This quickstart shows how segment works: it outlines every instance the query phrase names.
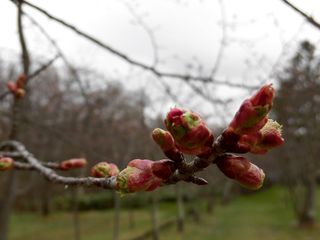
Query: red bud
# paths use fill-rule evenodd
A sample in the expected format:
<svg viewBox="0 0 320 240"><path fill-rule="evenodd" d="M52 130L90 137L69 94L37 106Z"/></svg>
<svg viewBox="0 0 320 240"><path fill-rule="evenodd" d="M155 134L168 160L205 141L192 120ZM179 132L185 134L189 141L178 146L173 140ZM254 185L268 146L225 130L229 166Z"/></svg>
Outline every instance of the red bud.
<svg viewBox="0 0 320 240"><path fill-rule="evenodd" d="M13 168L13 162L14 162L12 158L6 157L0 157L0 171L3 171L8 170L12 168Z"/></svg>
<svg viewBox="0 0 320 240"><path fill-rule="evenodd" d="M229 129L240 135L254 133L258 131L266 124L267 120L267 115L271 109L273 103L274 93L275 91L271 84L264 86L252 97L244 101L240 107L238 111L229 125Z"/></svg>
<svg viewBox="0 0 320 240"><path fill-rule="evenodd" d="M119 192L123 194L136 192L143 191L152 191L159 187L166 179L170 177L173 172L173 161L167 160L168 159L157 161L146 160L138 159L130 161L128 165L125 169L121 171L117 177L117 187Z"/></svg>
<svg viewBox="0 0 320 240"><path fill-rule="evenodd" d="M60 163L60 168L63 170L69 170L78 168L82 168L82 167L86 166L87 162L86 159L80 158L76 159L72 159L66 160Z"/></svg>
<svg viewBox="0 0 320 240"><path fill-rule="evenodd" d="M263 170L258 167L250 162L246 158L228 154L222 156L217 159L217 165L220 170L228 177L238 182L243 186L247 188L255 190L260 188L263 184L265 176Z"/></svg>
<svg viewBox="0 0 320 240"><path fill-rule="evenodd" d="M118 175L119 171L118 167L115 164L111 163L103 162L101 162L97 164L91 169L91 174L93 177L100 178L105 178Z"/></svg>
<svg viewBox="0 0 320 240"><path fill-rule="evenodd" d="M213 134L199 115L191 111L187 111L182 109L174 108L169 111L165 120L165 124L168 130L174 138L176 146L181 152L192 155L204 155L208 156L211 154L214 138Z"/></svg>

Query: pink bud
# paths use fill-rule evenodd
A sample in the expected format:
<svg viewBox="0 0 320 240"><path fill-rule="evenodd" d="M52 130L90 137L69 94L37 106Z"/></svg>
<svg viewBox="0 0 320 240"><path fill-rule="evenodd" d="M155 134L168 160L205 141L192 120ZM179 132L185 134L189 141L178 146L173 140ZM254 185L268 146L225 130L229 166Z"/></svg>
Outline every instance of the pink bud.
<svg viewBox="0 0 320 240"><path fill-rule="evenodd" d="M153 130L152 135L153 140L159 145L161 149L165 152L174 148L175 148L175 145L174 140L170 132L164 130L159 128L157 128Z"/></svg>
<svg viewBox="0 0 320 240"><path fill-rule="evenodd" d="M271 109L273 102L274 95L275 91L271 84L264 86L252 97L244 101L240 107L238 111L229 125L229 129L240 135L245 134L253 133L258 131L266 124L267 120L267 115Z"/></svg>
<svg viewBox="0 0 320 240"><path fill-rule="evenodd" d="M255 190L262 187L265 176L263 170L253 164L245 158L229 154L225 154L217 159L217 165L220 170L228 177L238 182L243 186L250 189Z"/></svg>
<svg viewBox="0 0 320 240"><path fill-rule="evenodd" d="M119 170L117 166L115 164L111 163L103 162L101 162L92 167L91 171L91 175L94 177L99 178L105 178L118 175L119 174Z"/></svg>
<svg viewBox="0 0 320 240"><path fill-rule="evenodd" d="M17 86L15 82L14 84L14 82L10 80L10 81L7 82L7 87L11 93L15 94L16 90L17 90Z"/></svg>
<svg viewBox="0 0 320 240"><path fill-rule="evenodd" d="M78 168L82 168L82 167L86 166L87 162L86 159L80 158L76 159L72 159L66 160L60 163L60 166L61 170L69 170Z"/></svg>
<svg viewBox="0 0 320 240"><path fill-rule="evenodd" d="M8 170L12 168L13 168L13 162L14 162L12 158L6 157L0 157L0 171L3 171Z"/></svg>
<svg viewBox="0 0 320 240"><path fill-rule="evenodd" d="M173 171L173 161L167 160L167 159L154 162L155 161L147 160L137 159L130 161L128 165L125 169L121 171L117 177L117 183L118 191L123 194L128 193L143 191L152 191L157 188L167 179L172 175Z"/></svg>
<svg viewBox="0 0 320 240"><path fill-rule="evenodd" d="M164 130L159 128L157 128L153 130L152 135L153 140L158 144L166 156L171 159L178 162L183 160L182 153L176 148L174 140L170 132Z"/></svg>
<svg viewBox="0 0 320 240"><path fill-rule="evenodd" d="M282 130L282 126L275 121L271 120L273 119L268 119L268 121L265 125L258 133L250 135L245 135L240 138L239 143L240 145L247 146L250 148L250 152L252 153L259 154L263 154L267 152L267 151L271 149L279 146L283 144L284 140L281 135Z"/></svg>
<svg viewBox="0 0 320 240"><path fill-rule="evenodd" d="M17 88L24 89L26 81L26 76L23 74L19 75L19 76L16 82Z"/></svg>
<svg viewBox="0 0 320 240"><path fill-rule="evenodd" d="M173 108L167 115L165 122L166 127L173 137L175 141L176 146L181 152L192 155L204 155L208 156L211 154L214 138L213 134L199 115L191 111L187 111L182 109L177 108Z"/></svg>

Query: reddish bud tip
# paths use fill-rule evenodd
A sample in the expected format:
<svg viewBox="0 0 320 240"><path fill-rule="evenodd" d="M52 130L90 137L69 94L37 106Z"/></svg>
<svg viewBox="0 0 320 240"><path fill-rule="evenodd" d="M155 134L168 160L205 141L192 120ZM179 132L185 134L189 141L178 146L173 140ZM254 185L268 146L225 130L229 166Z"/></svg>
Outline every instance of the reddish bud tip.
<svg viewBox="0 0 320 240"><path fill-rule="evenodd" d="M258 131L266 124L267 120L267 115L271 109L273 102L274 95L275 91L271 84L262 87L254 96L249 99L245 100L240 107L238 111L229 125L229 129L240 135L245 134L249 134L254 133Z"/></svg>
<svg viewBox="0 0 320 240"><path fill-rule="evenodd" d="M182 109L174 108L169 111L165 120L165 124L168 130L174 138L176 147L182 152L187 154L194 155L199 155L203 154L210 155L212 150L212 146L214 139L213 133L209 129L199 115L191 111L187 111Z"/></svg>
<svg viewBox="0 0 320 240"><path fill-rule="evenodd" d="M170 132L164 130L159 128L157 128L153 130L152 135L153 140L157 143L164 152L172 149L176 147L175 146L174 140Z"/></svg>
<svg viewBox="0 0 320 240"><path fill-rule="evenodd" d="M0 171L3 171L8 170L12 168L13 168L13 162L14 162L12 158L6 157L0 157Z"/></svg>
<svg viewBox="0 0 320 240"><path fill-rule="evenodd" d="M282 126L275 121L271 119L268 119L268 121L262 129L257 133L253 135L245 135L239 140L240 144L246 145L250 147L250 152L258 154L263 154L270 150L283 144L284 140L281 135L282 131Z"/></svg>
<svg viewBox="0 0 320 240"><path fill-rule="evenodd" d="M72 159L66 160L60 163L60 168L63 170L69 170L78 168L82 168L82 167L86 166L87 162L86 159L80 158L76 159Z"/></svg>
<svg viewBox="0 0 320 240"><path fill-rule="evenodd" d="M113 176L115 176L119 174L119 170L117 166L115 164L111 163L103 162L101 162L92 167L91 171L91 175L94 177L99 178L107 178Z"/></svg>
<svg viewBox="0 0 320 240"><path fill-rule="evenodd" d="M8 90L12 93L15 93L17 89L16 83L10 80L10 81L7 82L7 86Z"/></svg>
<svg viewBox="0 0 320 240"><path fill-rule="evenodd" d="M131 161L130 161L128 165L125 169L121 171L117 177L117 187L118 191L122 194L138 192L143 191L152 191L159 187L164 181L167 178L172 174L173 170L172 171L173 162L169 160L161 160L156 162L149 160L136 159Z"/></svg>
<svg viewBox="0 0 320 240"><path fill-rule="evenodd" d="M217 165L220 170L228 177L238 182L243 186L250 189L255 190L262 187L265 176L263 170L258 167L250 162L246 158L228 154L225 154L217 159Z"/></svg>
<svg viewBox="0 0 320 240"><path fill-rule="evenodd" d="M24 89L26 81L26 76L23 74L21 74L18 78L16 82L17 88L19 88Z"/></svg>
<svg viewBox="0 0 320 240"><path fill-rule="evenodd" d="M253 96L250 99L250 100L254 107L255 106L264 106L268 105L271 109L273 103L273 99L275 95L275 90L272 86L272 84L267 84L260 88L258 92Z"/></svg>

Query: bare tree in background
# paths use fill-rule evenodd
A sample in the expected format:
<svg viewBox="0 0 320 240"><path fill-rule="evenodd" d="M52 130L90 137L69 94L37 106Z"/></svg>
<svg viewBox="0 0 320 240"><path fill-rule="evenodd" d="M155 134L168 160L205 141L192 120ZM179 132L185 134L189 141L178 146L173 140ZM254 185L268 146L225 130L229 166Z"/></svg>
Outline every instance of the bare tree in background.
<svg viewBox="0 0 320 240"><path fill-rule="evenodd" d="M284 126L284 133L287 144L282 148L282 162L283 176L289 190L295 213L301 226L306 226L314 225L316 209L316 179L319 174L319 164L318 157L320 153L319 147L320 141L320 97L319 93L320 85L320 60L319 56L315 55L315 46L307 41L303 41L300 45L298 50L290 62L288 66L279 77L280 83L280 87L274 110L277 117Z"/></svg>

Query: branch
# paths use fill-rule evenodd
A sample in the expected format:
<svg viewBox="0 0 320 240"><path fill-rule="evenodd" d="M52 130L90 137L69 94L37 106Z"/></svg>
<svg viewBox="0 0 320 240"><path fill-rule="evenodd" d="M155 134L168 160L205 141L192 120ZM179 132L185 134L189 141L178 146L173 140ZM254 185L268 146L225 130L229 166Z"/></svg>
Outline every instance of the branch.
<svg viewBox="0 0 320 240"><path fill-rule="evenodd" d="M45 15L50 19L60 24L97 45L109 52L120 58L128 63L141 68L145 70L150 72L159 77L164 77L180 79L185 80L193 80L207 83L211 83L219 85L226 85L230 87L252 89L256 89L260 86L252 86L240 84L224 81L214 79L210 76L206 77L200 76L185 75L177 73L163 72L154 67L155 66L145 64L134 59L117 50L105 43L101 41L82 31L73 25L68 23L61 19L52 15L45 10L27 1L23 1L23 3ZM9 0L14 3L14 0Z"/></svg>
<svg viewBox="0 0 320 240"><path fill-rule="evenodd" d="M57 60L59 56L56 56L50 60L46 63L42 64L39 68L29 75L26 78L27 81L25 82L27 83L33 79L44 71L49 67ZM10 91L4 91L0 96L0 100L4 99L4 98L10 94Z"/></svg>
<svg viewBox="0 0 320 240"><path fill-rule="evenodd" d="M18 0L17 2L18 14L18 31L19 39L21 47L22 53L22 60L24 72L25 75L27 76L29 72L30 64L30 58L28 50L26 43L23 29L22 18L22 5L23 1L22 0Z"/></svg>
<svg viewBox="0 0 320 240"><path fill-rule="evenodd" d="M320 23L315 20L312 16L307 14L297 7L290 2L286 0L280 0L287 5L292 9L298 13L305 18L308 22L319 30L320 30Z"/></svg>
<svg viewBox="0 0 320 240"><path fill-rule="evenodd" d="M96 186L107 189L116 189L116 177L104 178L96 178L88 177L84 178L66 177L59 175L49 168L41 164L41 162L37 159L30 153L26 149L22 144L16 141L6 141L1 144L1 147L7 146L12 147L15 151L20 153L23 158L27 160L27 161L33 169L39 172L49 181L58 184L69 185L74 186L81 185L89 187Z"/></svg>

